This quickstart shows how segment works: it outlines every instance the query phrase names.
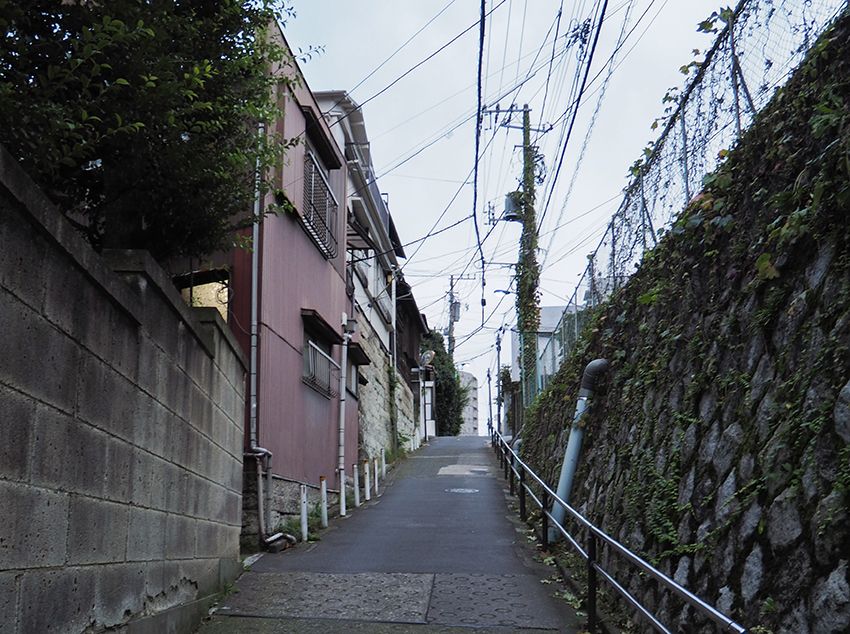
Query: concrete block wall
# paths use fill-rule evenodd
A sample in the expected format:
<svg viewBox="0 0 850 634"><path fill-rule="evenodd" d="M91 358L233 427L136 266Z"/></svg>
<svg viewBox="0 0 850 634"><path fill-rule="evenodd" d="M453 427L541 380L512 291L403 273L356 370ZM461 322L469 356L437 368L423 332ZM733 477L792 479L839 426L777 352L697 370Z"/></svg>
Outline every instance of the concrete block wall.
<svg viewBox="0 0 850 634"><path fill-rule="evenodd" d="M109 627L130 631L174 631L173 627L190 627L212 597L239 571L244 390L244 362L228 329L214 309L189 309L156 263L143 252L94 253L44 197L4 149L0 148L0 319L4 332L0 344L0 501L5 518L0 524L0 631L18 634L33 632L97 632Z"/></svg>

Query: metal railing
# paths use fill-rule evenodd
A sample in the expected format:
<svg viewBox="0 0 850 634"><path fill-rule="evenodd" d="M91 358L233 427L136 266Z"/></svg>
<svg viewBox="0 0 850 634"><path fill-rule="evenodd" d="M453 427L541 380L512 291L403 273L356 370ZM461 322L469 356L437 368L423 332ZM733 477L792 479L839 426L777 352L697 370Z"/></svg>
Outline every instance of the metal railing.
<svg viewBox="0 0 850 634"><path fill-rule="evenodd" d="M306 231L325 257L331 259L336 257L338 253L338 242L335 233L337 229L338 202L319 163L313 153L308 151L305 156L304 167L304 203L301 218Z"/></svg>
<svg viewBox="0 0 850 634"><path fill-rule="evenodd" d="M530 468L518 456L499 432L493 432L491 440L509 485L510 494L518 496L520 518L524 521L528 520L527 500L529 496L541 510L541 543L546 551L549 547L549 527L558 531L572 547L586 561L588 630L595 633L598 627L597 594L600 578L605 581L658 632L673 634L650 609L643 605L614 575L603 568L600 562L600 547L605 547L631 564L638 572L655 580L667 591L677 596L686 604L718 626L721 631L745 634L747 629L723 614L650 564L597 527L563 500ZM564 508L566 517L571 519L586 531L586 546L582 546L576 537L554 519L552 509L556 504Z"/></svg>
<svg viewBox="0 0 850 634"><path fill-rule="evenodd" d="M339 371L340 367L333 359L313 342L309 340L303 352L303 368L302 381L328 397L335 397L338 393L333 380L333 370Z"/></svg>
<svg viewBox="0 0 850 634"><path fill-rule="evenodd" d="M732 148L753 120L804 57L817 38L840 13L847 10L847 0L821 0L815 3L796 0L774 0L770 2L740 0L727 23L717 20L718 36L702 60L685 67L692 78L681 93L671 91L664 100L671 104L670 112L656 122L661 130L659 137L645 151L649 155L636 162L620 203L595 249L588 257L588 263L550 340L538 348L537 358L550 358L550 363L522 369L533 376L523 376L523 403L528 406L554 375L547 370L553 364L558 367L572 350L588 311L627 281L646 251L654 247L660 234L669 229L676 217L702 188L702 177L715 169L725 151ZM563 202L565 208L569 201L569 191Z"/></svg>

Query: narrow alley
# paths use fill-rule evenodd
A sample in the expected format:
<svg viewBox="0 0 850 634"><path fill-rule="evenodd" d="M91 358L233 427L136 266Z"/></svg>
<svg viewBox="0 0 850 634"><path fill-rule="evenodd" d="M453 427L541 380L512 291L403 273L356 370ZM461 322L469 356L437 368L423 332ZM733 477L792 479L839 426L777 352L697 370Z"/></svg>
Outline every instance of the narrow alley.
<svg viewBox="0 0 850 634"><path fill-rule="evenodd" d="M553 597L553 586L540 583L552 570L533 560L534 553L506 506L501 478L487 439L479 437L434 438L429 445L407 458L389 478L381 496L346 517L335 520L316 543L275 554L266 554L236 582L236 590L221 603L213 618L201 627L198 634L307 632L508 632L532 630L577 632L578 620L566 604Z"/></svg>

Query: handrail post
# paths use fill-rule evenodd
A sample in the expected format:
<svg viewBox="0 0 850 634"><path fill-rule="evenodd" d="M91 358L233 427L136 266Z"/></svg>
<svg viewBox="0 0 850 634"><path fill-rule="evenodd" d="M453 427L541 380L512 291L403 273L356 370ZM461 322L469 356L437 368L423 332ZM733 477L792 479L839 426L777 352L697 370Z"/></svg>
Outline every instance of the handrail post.
<svg viewBox="0 0 850 634"><path fill-rule="evenodd" d="M595 564L597 557L597 537L592 531L588 531L589 535L587 554L587 568L588 590L587 602L588 622L588 629L590 634L594 634L597 629L596 600L597 588L597 580Z"/></svg>
<svg viewBox="0 0 850 634"><path fill-rule="evenodd" d="M505 447L505 451L503 453L503 459L504 477L507 481L508 477L509 465L509 460L507 452L507 447Z"/></svg>
<svg viewBox="0 0 850 634"><path fill-rule="evenodd" d="M525 470L524 466L520 469L519 480L519 506L520 518L523 522L527 520L526 503L525 476Z"/></svg>
<svg viewBox="0 0 850 634"><path fill-rule="evenodd" d="M513 456L510 456L509 467L509 487L510 495L513 496L515 495L515 481L514 464L514 460Z"/></svg>
<svg viewBox="0 0 850 634"><path fill-rule="evenodd" d="M542 536L541 540L544 552L549 550L549 539L548 535L549 524L547 512L547 509L549 505L549 494L544 490L541 497L542 525Z"/></svg>

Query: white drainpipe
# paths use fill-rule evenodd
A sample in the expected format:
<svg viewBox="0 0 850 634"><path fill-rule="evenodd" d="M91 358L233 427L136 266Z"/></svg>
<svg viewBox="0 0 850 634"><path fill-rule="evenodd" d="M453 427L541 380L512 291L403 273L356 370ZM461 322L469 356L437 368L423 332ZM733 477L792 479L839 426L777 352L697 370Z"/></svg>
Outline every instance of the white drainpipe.
<svg viewBox="0 0 850 634"><path fill-rule="evenodd" d="M342 317L343 338L340 369L339 400L339 422L338 459L340 515L345 517L347 513L345 495L345 414L347 383L348 348L351 335L348 326L348 318L345 312Z"/></svg>

